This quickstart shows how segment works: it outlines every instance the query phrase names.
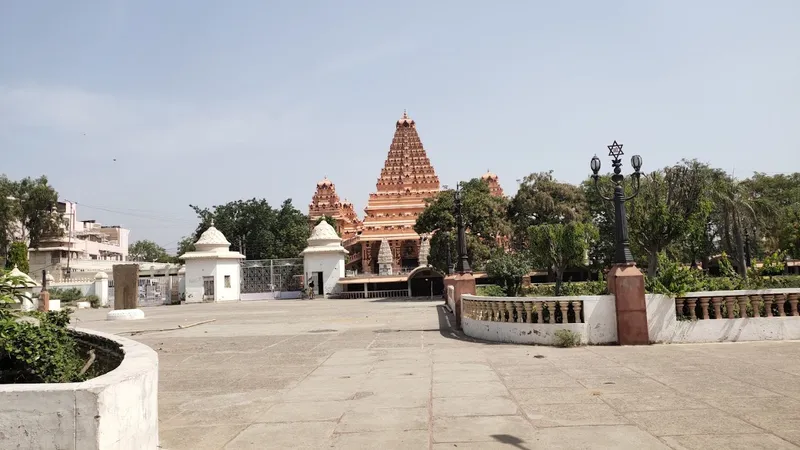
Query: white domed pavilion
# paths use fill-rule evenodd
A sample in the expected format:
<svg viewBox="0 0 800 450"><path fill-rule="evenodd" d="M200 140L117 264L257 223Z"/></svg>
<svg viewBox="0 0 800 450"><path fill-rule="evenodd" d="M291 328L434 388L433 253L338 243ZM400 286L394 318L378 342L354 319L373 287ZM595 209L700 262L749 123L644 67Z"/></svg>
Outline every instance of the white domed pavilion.
<svg viewBox="0 0 800 450"><path fill-rule="evenodd" d="M314 282L314 295L327 296L335 292L338 288L337 281L345 276L345 257L348 253L342 245L342 240L331 225L323 219L319 224L315 226L308 240L308 246L302 253L304 260L304 271L307 288L310 281Z"/></svg>
<svg viewBox="0 0 800 450"><path fill-rule="evenodd" d="M230 243L226 238L214 225L212 220L211 225L201 236L195 244L196 251L186 253L179 257L185 261L185 283L186 303L197 303L205 301L234 301L240 299L240 261L245 258L241 253L230 251Z"/></svg>

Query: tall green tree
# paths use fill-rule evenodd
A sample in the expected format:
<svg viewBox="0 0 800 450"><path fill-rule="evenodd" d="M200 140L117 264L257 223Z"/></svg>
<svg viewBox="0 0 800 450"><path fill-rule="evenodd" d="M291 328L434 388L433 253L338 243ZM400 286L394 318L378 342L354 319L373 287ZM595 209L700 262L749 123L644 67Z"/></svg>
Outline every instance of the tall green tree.
<svg viewBox="0 0 800 450"><path fill-rule="evenodd" d="M273 209L265 199L240 200L208 208L191 205L200 220L194 236L195 242L207 230L213 220L215 227L221 231L231 243L231 250L242 252L249 259L265 259L296 258L305 247L310 233L307 217L293 206L291 199L285 200L279 209Z"/></svg>
<svg viewBox="0 0 800 450"><path fill-rule="evenodd" d="M133 261L159 262L163 263L172 262L174 258L168 254L165 249L154 242L149 240L140 240L130 245L128 250L129 256Z"/></svg>
<svg viewBox="0 0 800 450"><path fill-rule="evenodd" d="M590 224L578 222L571 222L564 224L550 224L536 225L529 228L529 256L535 267L551 268L556 278L555 294L560 295L561 287L565 270L571 267L581 267L585 265L590 243L597 238L597 229Z"/></svg>
<svg viewBox="0 0 800 450"><path fill-rule="evenodd" d="M482 269L492 250L501 247L504 237L510 236L510 227L506 218L507 208L507 199L490 195L488 184L477 178L462 184L462 213L467 234L467 249L470 263L474 270ZM441 270L447 270L446 264L447 244L449 240L454 262L457 251L455 241L457 232L453 189L438 192L436 196L428 200L425 210L418 216L414 229L418 234L433 233L429 263Z"/></svg>
<svg viewBox="0 0 800 450"><path fill-rule="evenodd" d="M531 174L525 177L515 195L511 200L508 209L508 216L514 231L514 243L517 248L525 248L529 235L527 231L532 225L567 223L575 221L582 222L588 220L589 208L584 191L580 187L567 183L557 181L553 176L552 171Z"/></svg>
<svg viewBox="0 0 800 450"><path fill-rule="evenodd" d="M518 295L522 284L522 278L530 273L532 267L528 258L522 252L506 252L501 250L495 252L491 258L486 264L486 271L488 276L500 285L504 290L507 296L512 297Z"/></svg>
<svg viewBox="0 0 800 450"><path fill-rule="evenodd" d="M61 227L64 223L63 219L55 210L57 203L58 195L54 188L49 185L47 178L43 176L35 179L27 178L17 181L12 180L4 175L0 175L0 256L5 257L12 242L16 241L29 243L30 247L38 247L42 237L46 235L60 235L64 232Z"/></svg>
<svg viewBox="0 0 800 450"><path fill-rule="evenodd" d="M648 276L654 276L658 268L658 254L663 251L687 235L701 208L701 195L706 186L701 165L685 161L677 165L642 176L639 194L626 204L628 215L629 235L633 249L647 256Z"/></svg>

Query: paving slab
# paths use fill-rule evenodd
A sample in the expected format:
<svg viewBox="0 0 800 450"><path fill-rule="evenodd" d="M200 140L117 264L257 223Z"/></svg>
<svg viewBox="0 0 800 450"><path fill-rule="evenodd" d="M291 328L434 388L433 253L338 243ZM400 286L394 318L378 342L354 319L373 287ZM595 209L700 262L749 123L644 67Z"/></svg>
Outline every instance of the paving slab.
<svg viewBox="0 0 800 450"><path fill-rule="evenodd" d="M161 448L173 450L297 448L330 449L582 449L605 448L637 449L719 449L799 448L800 442L800 384L790 382L800 375L800 342L768 342L630 347L598 346L564 349L549 347L483 343L466 337L449 327L453 321L436 302L377 302L370 300L316 300L199 304L148 308L145 319L134 323L106 322L104 311L80 310L75 313L81 327L116 333L166 328L216 318L214 323L168 332L142 332L131 337L154 348L160 355L159 417Z"/></svg>

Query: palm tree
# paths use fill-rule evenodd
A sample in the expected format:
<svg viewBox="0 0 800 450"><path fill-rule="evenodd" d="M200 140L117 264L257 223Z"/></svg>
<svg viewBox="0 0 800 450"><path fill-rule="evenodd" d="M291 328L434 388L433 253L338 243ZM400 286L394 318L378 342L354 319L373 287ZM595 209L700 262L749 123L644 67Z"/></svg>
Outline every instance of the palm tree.
<svg viewBox="0 0 800 450"><path fill-rule="evenodd" d="M725 175L715 178L708 193L718 206L722 221L722 233L723 247L735 256L737 270L744 279L747 275L747 270L745 256L744 239L745 229L758 229L775 214L774 208L766 202L754 196L747 186L740 181Z"/></svg>

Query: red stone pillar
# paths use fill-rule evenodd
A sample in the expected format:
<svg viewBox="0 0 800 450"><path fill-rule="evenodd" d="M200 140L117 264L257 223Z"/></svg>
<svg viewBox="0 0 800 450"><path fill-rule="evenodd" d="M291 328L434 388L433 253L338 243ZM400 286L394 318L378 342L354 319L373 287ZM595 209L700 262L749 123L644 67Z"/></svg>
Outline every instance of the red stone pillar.
<svg viewBox="0 0 800 450"><path fill-rule="evenodd" d="M456 328L461 330L461 298L463 294L476 295L476 285L474 276L470 273L449 275L444 279L445 290L446 292L447 286L454 286L454 303L455 307L453 311L456 319Z"/></svg>
<svg viewBox="0 0 800 450"><path fill-rule="evenodd" d="M618 341L619 345L646 345L650 343L648 329L644 282L644 276L634 264L628 265L619 264L612 267L608 275L608 284L609 290L615 297L617 320Z"/></svg>
<svg viewBox="0 0 800 450"><path fill-rule="evenodd" d="M40 292L39 296L38 311L46 312L50 310L50 294L46 289Z"/></svg>

